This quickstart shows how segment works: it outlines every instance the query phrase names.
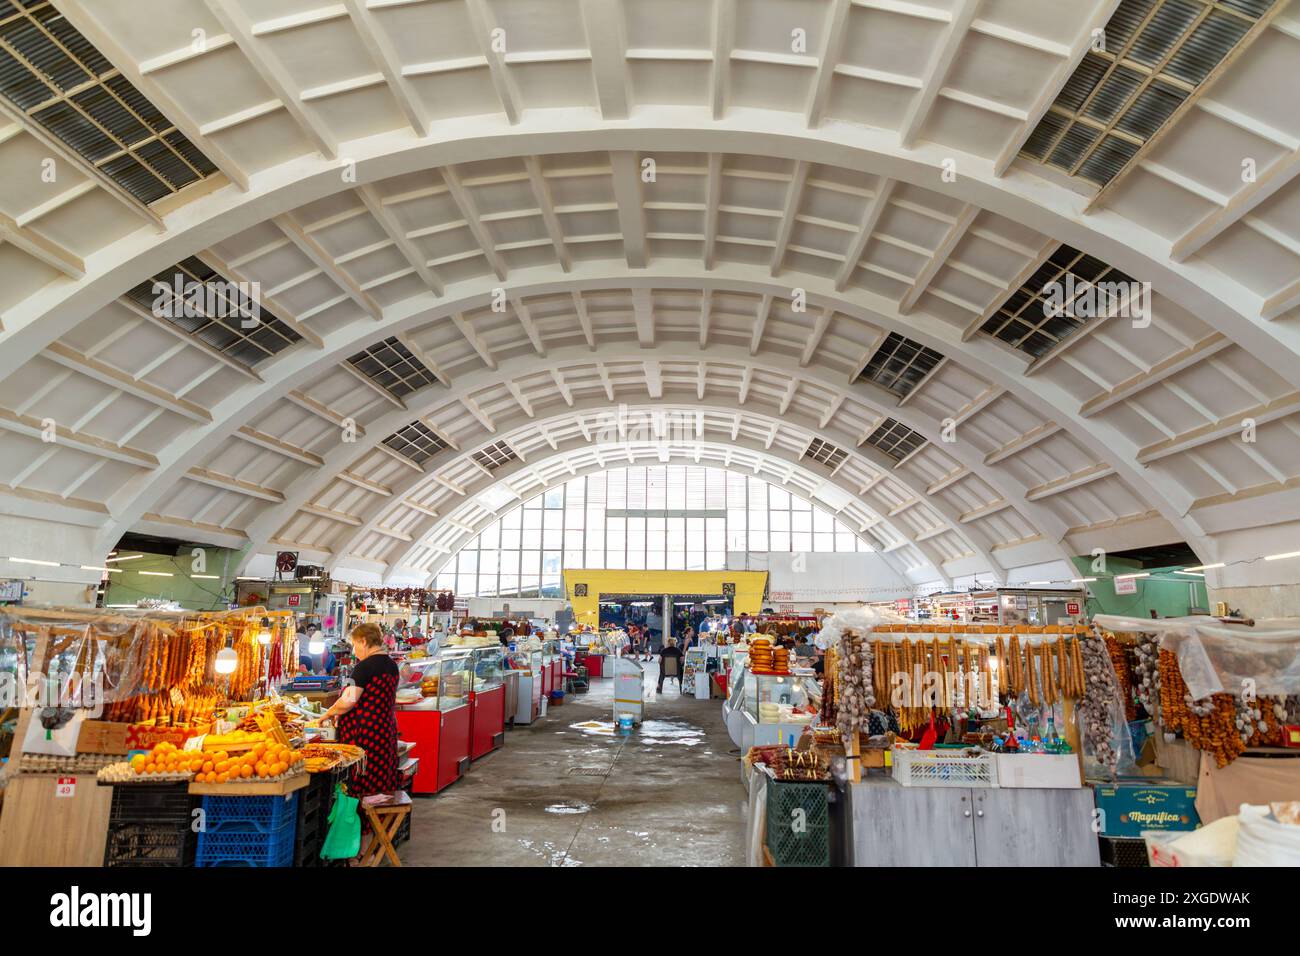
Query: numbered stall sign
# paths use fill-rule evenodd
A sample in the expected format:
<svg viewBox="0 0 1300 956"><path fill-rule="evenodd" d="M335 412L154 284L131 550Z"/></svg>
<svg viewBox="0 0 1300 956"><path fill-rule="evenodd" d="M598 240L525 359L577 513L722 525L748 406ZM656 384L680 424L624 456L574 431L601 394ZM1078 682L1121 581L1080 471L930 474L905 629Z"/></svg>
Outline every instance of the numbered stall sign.
<svg viewBox="0 0 1300 956"><path fill-rule="evenodd" d="M56 798L74 798L77 782L76 778L69 778L59 777L56 783Z"/></svg>

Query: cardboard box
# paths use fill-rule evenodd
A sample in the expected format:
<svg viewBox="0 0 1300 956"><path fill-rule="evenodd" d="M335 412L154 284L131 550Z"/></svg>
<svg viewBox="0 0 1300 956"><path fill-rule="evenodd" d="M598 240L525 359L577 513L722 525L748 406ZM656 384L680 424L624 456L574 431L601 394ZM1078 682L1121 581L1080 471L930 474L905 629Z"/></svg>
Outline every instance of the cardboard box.
<svg viewBox="0 0 1300 956"><path fill-rule="evenodd" d="M1074 789L1082 786L1078 756L1074 754L996 754L998 787L1006 788Z"/></svg>
<svg viewBox="0 0 1300 956"><path fill-rule="evenodd" d="M190 737L206 731L206 728L175 726L158 727L152 724L134 724L128 726L126 737L127 752L134 750L152 750L159 742L170 742L181 748Z"/></svg>
<svg viewBox="0 0 1300 956"><path fill-rule="evenodd" d="M77 742L77 753L124 755L129 752L127 740L131 724L94 720L87 720L82 723Z"/></svg>
<svg viewBox="0 0 1300 956"><path fill-rule="evenodd" d="M1193 830L1200 826L1200 821L1195 807L1196 789L1171 780L1140 777L1122 778L1113 784L1093 784L1095 805L1103 814L1100 820L1102 836L1139 838L1143 831L1162 830Z"/></svg>

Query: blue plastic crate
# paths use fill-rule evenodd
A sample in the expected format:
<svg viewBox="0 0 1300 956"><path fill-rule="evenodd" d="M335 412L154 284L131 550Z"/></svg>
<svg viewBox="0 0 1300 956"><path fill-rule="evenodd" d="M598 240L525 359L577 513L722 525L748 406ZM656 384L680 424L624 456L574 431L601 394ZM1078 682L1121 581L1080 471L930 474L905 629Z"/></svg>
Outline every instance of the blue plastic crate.
<svg viewBox="0 0 1300 956"><path fill-rule="evenodd" d="M295 845L296 821L292 818L278 830L269 833L253 832L200 832L195 867L244 867L285 868L293 866Z"/></svg>
<svg viewBox="0 0 1300 956"><path fill-rule="evenodd" d="M205 828L208 833L251 833L264 835L276 832L297 820L300 792L296 791L287 797L279 796L207 796L203 798Z"/></svg>

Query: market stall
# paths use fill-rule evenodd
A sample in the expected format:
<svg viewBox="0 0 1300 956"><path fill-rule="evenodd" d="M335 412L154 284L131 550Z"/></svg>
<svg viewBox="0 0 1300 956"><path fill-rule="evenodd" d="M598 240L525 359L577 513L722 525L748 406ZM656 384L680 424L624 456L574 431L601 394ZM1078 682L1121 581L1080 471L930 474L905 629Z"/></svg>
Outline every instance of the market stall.
<svg viewBox="0 0 1300 956"><path fill-rule="evenodd" d="M228 613L106 613L86 610L14 609L0 614L0 659L24 696L6 774L7 787L0 827L0 863L5 865L138 866L315 865L336 782L364 753L351 745L311 741L321 708L277 693L297 648L293 613L250 608ZM191 814L202 809L205 829L194 834Z"/></svg>
<svg viewBox="0 0 1300 956"><path fill-rule="evenodd" d="M1235 621L1202 616L1155 620L1100 615L1093 621L1101 633L1130 726L1142 728L1140 744L1134 736L1133 763L1168 776L1167 788L1195 805L1176 814L1181 819L1205 825L1236 815L1241 804L1266 805L1300 796L1300 630L1295 621ZM1122 841L1135 841L1142 834L1120 829L1113 821L1103 833L1124 848ZM1110 784L1115 796L1150 783L1132 778Z"/></svg>

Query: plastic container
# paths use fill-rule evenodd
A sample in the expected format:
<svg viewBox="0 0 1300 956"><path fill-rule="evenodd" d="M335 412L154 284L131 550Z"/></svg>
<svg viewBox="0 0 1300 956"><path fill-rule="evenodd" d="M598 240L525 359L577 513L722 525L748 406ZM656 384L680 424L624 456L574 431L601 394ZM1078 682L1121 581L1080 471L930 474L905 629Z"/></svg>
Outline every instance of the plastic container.
<svg viewBox="0 0 1300 956"><path fill-rule="evenodd" d="M998 787L997 769L992 752L973 756L938 750L927 751L895 748L892 752L892 775L894 780L904 786L967 787Z"/></svg>
<svg viewBox="0 0 1300 956"><path fill-rule="evenodd" d="M239 832L200 833L195 867L253 867L276 868L292 867L294 860L296 826L291 818L280 830L271 833Z"/></svg>
<svg viewBox="0 0 1300 956"><path fill-rule="evenodd" d="M777 867L826 867L830 865L830 828L827 783L787 782L768 780L767 793L765 843L774 863Z"/></svg>
<svg viewBox="0 0 1300 956"><path fill-rule="evenodd" d="M180 827L173 823L125 823L109 825L105 847L104 866L117 868L190 867L194 865L197 837L188 827Z"/></svg>
<svg viewBox="0 0 1300 956"><path fill-rule="evenodd" d="M618 729L620 733L629 734L632 732L634 724L634 717L630 714L620 714L618 720Z"/></svg>
<svg viewBox="0 0 1300 956"><path fill-rule="evenodd" d="M297 819L301 790L286 796L205 796L203 800L206 833L247 833L266 834L277 833L287 825L292 825Z"/></svg>
<svg viewBox="0 0 1300 956"><path fill-rule="evenodd" d="M114 786L105 843L104 867L186 867L194 865L197 837L192 826L192 811L199 801L189 796L186 783L169 784L127 784Z"/></svg>

